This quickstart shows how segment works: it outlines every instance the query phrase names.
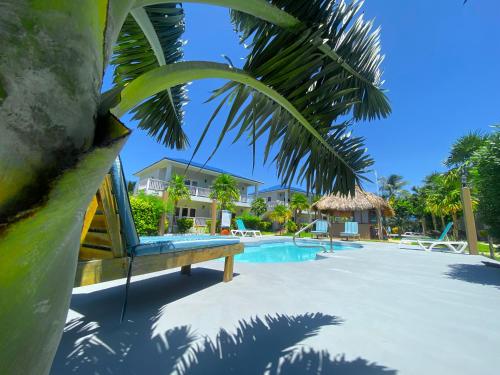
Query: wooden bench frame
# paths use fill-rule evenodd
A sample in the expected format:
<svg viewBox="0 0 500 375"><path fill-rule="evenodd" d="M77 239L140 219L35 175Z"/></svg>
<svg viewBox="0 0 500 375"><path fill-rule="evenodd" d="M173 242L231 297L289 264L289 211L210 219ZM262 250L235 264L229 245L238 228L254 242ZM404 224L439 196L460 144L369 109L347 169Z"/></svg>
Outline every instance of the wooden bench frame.
<svg viewBox="0 0 500 375"><path fill-rule="evenodd" d="M180 267L182 274L190 274L192 264L203 262L220 258L225 258L223 281L228 282L232 280L233 276L234 255L244 252L244 245L241 243L235 244L212 247L174 251L166 253L138 256L134 257L133 275L139 275ZM130 261L130 257L120 257L116 258L82 261L78 262L76 277L74 286L76 287L95 284L127 277L127 272Z"/></svg>

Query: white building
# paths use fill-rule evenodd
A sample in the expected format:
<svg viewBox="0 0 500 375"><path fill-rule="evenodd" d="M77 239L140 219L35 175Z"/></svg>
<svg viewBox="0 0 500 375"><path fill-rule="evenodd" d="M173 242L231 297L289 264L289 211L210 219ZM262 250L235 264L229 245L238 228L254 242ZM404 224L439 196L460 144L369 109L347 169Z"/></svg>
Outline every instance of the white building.
<svg viewBox="0 0 500 375"><path fill-rule="evenodd" d="M220 169L181 159L171 158L166 157L133 174L139 179L135 188L135 193L141 191L151 195L161 195L168 185L170 179L173 174L181 175L185 176L185 183L189 187L191 194L191 201L181 201L175 209L175 215L177 218L186 217L195 218L195 226L204 226L206 221L211 215L210 209L212 200L209 198L211 190L210 187L216 177L222 174L227 174L232 176L237 181L240 192L240 199L235 203L237 216L250 208L251 200L248 190L258 191L258 187L263 184L258 181L231 173Z"/></svg>
<svg viewBox="0 0 500 375"><path fill-rule="evenodd" d="M309 202L312 197L312 195L302 188L292 187L289 188L283 185L275 185L265 189L257 190L256 196L265 200L267 207L269 211L273 210L277 205L282 205L289 206L290 201L292 195L296 193L301 194L309 198ZM298 219L299 222L307 222L311 219L312 212L308 210L303 210L301 214ZM256 195L251 193L252 198Z"/></svg>

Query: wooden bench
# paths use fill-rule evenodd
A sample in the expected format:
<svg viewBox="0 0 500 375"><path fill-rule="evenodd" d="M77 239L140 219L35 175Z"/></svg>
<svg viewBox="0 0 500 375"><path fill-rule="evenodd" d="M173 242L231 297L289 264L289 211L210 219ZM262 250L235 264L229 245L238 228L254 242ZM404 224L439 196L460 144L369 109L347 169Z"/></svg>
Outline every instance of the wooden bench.
<svg viewBox="0 0 500 375"><path fill-rule="evenodd" d="M187 249L160 254L146 255L135 257L134 260L133 275L139 275L181 267L181 274L190 274L191 266L193 264L220 258L225 258L223 281L227 282L232 280L233 276L234 255L244 252L244 247L242 243L228 245L206 248ZM127 272L130 260L130 257L121 257L119 258L103 259L79 261L74 286L78 287L127 277Z"/></svg>

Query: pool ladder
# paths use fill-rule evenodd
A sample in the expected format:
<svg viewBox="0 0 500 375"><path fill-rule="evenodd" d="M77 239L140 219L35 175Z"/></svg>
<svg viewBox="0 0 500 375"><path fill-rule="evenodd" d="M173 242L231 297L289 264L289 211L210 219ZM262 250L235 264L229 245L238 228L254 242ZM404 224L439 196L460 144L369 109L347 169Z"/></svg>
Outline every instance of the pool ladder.
<svg viewBox="0 0 500 375"><path fill-rule="evenodd" d="M296 238L298 235L312 226L318 221L323 219L317 219L312 222L297 232L293 235L293 242L295 246L303 248L317 248L319 247L323 249L323 252L328 252L327 248L326 246L322 244L314 245L308 246L310 245L298 245L296 242ZM333 252L333 241L331 236L329 236L330 240L330 252ZM328 222L328 226L329 232L330 234L330 229L331 223Z"/></svg>

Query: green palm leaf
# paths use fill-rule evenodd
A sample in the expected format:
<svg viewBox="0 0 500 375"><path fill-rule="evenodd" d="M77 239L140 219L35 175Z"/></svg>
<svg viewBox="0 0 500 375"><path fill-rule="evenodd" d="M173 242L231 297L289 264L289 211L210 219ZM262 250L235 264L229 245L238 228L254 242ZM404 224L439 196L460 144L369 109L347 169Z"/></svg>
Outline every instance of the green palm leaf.
<svg viewBox="0 0 500 375"><path fill-rule="evenodd" d="M231 11L232 19L241 36L242 43L249 41L250 52L243 69L288 99L335 151L332 155L302 128L284 111L264 96L257 94L237 83L230 82L214 92L211 99L222 97L232 99L232 106L222 134L239 127L235 140L248 133L251 144L261 136L267 135L265 154L267 161L274 145L279 145L279 150L274 157L282 183L290 184L294 180L305 181L309 187L320 193L328 192L354 192L354 186L362 181L362 175L373 162L365 153L361 138L346 137L351 121L344 121L350 117L354 120L373 119L387 116L391 110L382 88L380 65L384 58L380 53L379 30L374 30L371 22L364 21L362 16L356 18L362 4L356 1L348 5L342 2L318 0L296 1L273 0L272 5L291 14L302 22L303 28L300 34L260 20L246 13ZM222 142L222 135L216 147ZM255 136L249 134L255 130Z"/></svg>
<svg viewBox="0 0 500 375"><path fill-rule="evenodd" d="M115 67L114 81L116 85L122 86L148 71L163 65L179 61L183 58L181 36L184 31L184 10L175 4L162 4L134 9L127 18L120 33L114 52L112 63ZM182 128L182 122L183 114L182 107L186 100L186 90L182 84L157 93L133 109L133 119L139 120L139 128L146 130L160 142L170 147L183 148L188 145L188 139Z"/></svg>

